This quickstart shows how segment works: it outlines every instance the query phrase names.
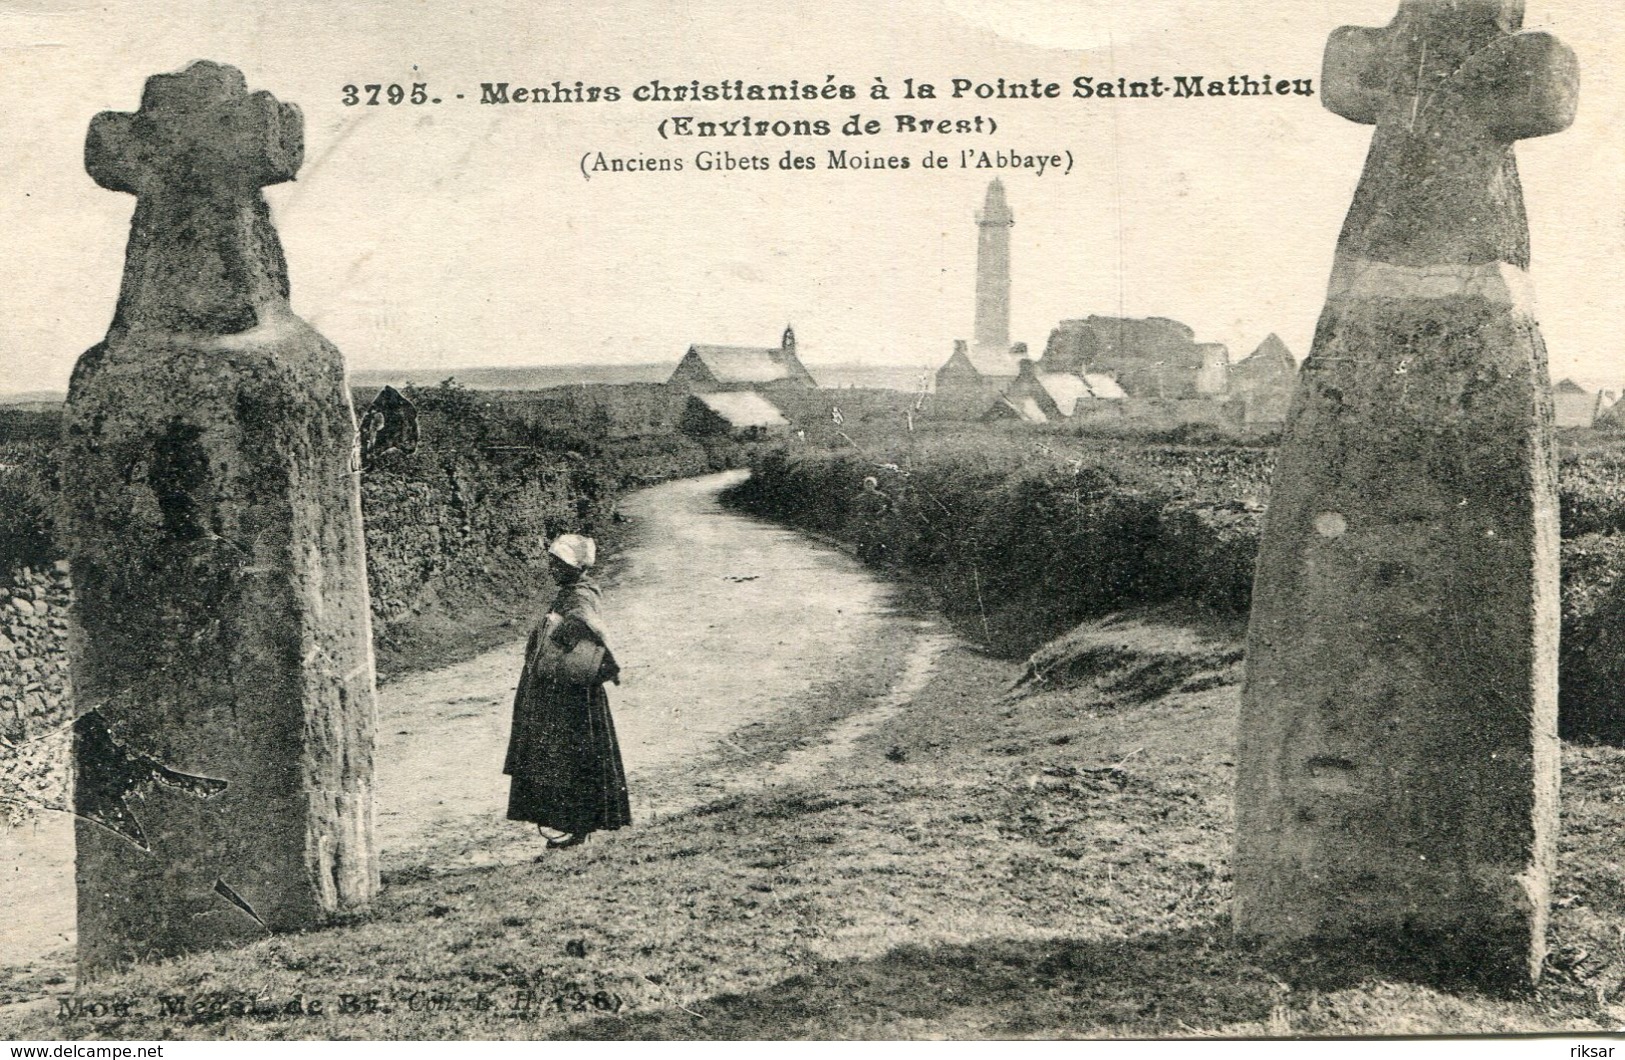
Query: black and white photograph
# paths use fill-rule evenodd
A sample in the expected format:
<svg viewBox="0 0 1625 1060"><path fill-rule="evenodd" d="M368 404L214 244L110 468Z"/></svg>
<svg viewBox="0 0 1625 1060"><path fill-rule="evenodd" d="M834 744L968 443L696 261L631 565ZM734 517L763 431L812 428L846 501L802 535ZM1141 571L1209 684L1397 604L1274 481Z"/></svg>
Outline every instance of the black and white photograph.
<svg viewBox="0 0 1625 1060"><path fill-rule="evenodd" d="M0 911L0 1032L17 1056L154 1056L182 1041L1105 1041L1200 1053L1214 1042L1303 1039L1411 1053L1462 1041L1561 1060L1625 1046L1625 218L1625 11L1596 0L899 0L893 4L515 0L0 0Z"/></svg>

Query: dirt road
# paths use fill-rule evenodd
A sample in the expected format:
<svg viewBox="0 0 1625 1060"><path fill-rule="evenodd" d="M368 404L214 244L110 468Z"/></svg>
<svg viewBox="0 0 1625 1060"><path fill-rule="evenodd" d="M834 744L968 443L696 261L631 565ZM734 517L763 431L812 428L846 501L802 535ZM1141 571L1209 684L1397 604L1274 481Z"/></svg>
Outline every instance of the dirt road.
<svg viewBox="0 0 1625 1060"><path fill-rule="evenodd" d="M744 471L658 485L627 497L621 508L635 525L628 545L606 571L606 616L624 680L609 692L633 795L634 818L670 812L726 789L759 785L827 756L828 739L815 728L802 752L770 771L730 767L729 757L748 758L729 735L814 699L840 702L835 742L870 709L887 711L921 681L946 638L928 622L898 612L891 591L847 555L787 530L721 509L716 497ZM504 820L506 781L500 770L524 642L519 640L466 662L402 679L381 691L375 801L385 872L514 861L530 857L539 849L533 829ZM72 834L64 815L22 833L0 834L0 903L12 910L0 963L16 964L63 957L73 936Z"/></svg>

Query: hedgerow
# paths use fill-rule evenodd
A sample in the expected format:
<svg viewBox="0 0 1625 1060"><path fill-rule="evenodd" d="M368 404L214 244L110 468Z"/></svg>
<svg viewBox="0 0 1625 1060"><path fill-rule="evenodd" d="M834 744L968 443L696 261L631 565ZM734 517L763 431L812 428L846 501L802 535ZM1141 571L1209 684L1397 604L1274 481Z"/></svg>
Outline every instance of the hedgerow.
<svg viewBox="0 0 1625 1060"><path fill-rule="evenodd" d="M838 447L795 445L759 456L750 479L732 492L731 502L746 510L850 542L865 561L919 578L936 589L942 604L995 647L1022 651L1077 621L1128 606L1177 600L1199 603L1223 613L1242 615L1249 609L1255 559L1273 464L1274 440L1230 437L1219 431L1094 435L1051 429L937 425L909 432L889 428L839 436ZM1625 607L1625 447L1613 440L1568 438L1560 469L1560 504L1563 538L1564 704L1569 716L1614 713L1612 691L1625 685L1625 636L1613 634ZM862 488L867 477L877 480L873 493Z"/></svg>

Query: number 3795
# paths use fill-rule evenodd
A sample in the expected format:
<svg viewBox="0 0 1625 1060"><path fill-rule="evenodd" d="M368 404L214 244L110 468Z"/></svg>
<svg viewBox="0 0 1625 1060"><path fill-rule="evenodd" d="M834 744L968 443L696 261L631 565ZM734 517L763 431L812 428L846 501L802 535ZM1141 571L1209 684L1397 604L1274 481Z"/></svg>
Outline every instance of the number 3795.
<svg viewBox="0 0 1625 1060"><path fill-rule="evenodd" d="M430 103L427 83L414 83L409 85L391 84L344 85L342 89L342 103L346 106L367 105L372 106L409 104L418 105Z"/></svg>

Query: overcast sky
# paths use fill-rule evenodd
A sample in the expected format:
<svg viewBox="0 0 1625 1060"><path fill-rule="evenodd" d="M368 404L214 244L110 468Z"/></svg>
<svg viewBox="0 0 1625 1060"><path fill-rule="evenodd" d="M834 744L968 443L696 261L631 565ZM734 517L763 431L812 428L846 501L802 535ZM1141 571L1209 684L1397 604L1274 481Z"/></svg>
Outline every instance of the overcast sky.
<svg viewBox="0 0 1625 1060"><path fill-rule="evenodd" d="M294 308L340 346L352 368L675 361L690 341L771 345L790 320L807 361L938 365L972 326L976 211L990 171L920 168L928 148L957 159L960 149L1073 155L1070 174L1004 173L1013 212L1013 338L1039 348L1057 320L1094 313L1173 316L1241 358L1273 330L1302 358L1322 304L1331 255L1371 132L1325 112L1318 99L1322 45L1336 25L1387 23L1395 0L1294 0L1269 6L1214 0L920 0L782 5L717 2L552 3L294 2L0 0L0 127L12 145L0 174L0 392L64 387L76 356L100 338L113 311L132 199L97 188L82 169L84 129L98 110L136 108L144 77L203 57L239 65L250 82L304 108L308 159L298 181L266 191L289 257ZM1603 0L1531 0L1526 27L1554 31L1581 55L1581 114L1571 131L1518 147L1534 241L1534 275L1554 373L1625 383L1618 338L1625 329L1625 119L1625 80L1607 69L1625 42L1625 14ZM860 99L779 104L479 104L480 83L617 85L625 94L646 81L825 81L857 85ZM1068 99L1072 79L1191 75L1314 78L1316 98L1109 101ZM1059 81L1062 99L1033 101L867 99L876 75L899 92L907 76L945 88L953 78ZM733 118L829 119L832 137L662 140L655 129L664 117ZM699 172L693 159L702 149L778 158L788 149L819 161L814 172ZM344 107L344 84L425 82L440 104ZM581 177L584 152L684 159L684 172ZM895 114L997 120L998 135L905 136L892 131ZM829 150L909 156L908 171L828 171ZM883 121L881 135L837 135L852 113Z"/></svg>

